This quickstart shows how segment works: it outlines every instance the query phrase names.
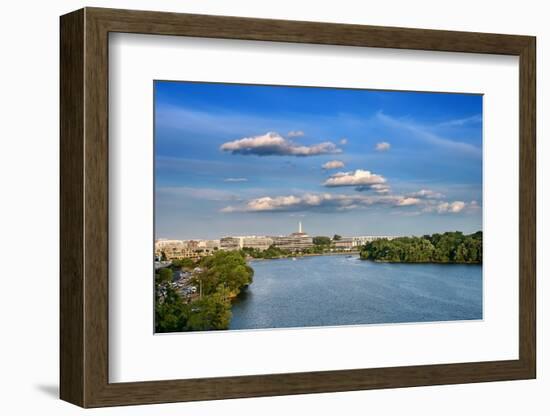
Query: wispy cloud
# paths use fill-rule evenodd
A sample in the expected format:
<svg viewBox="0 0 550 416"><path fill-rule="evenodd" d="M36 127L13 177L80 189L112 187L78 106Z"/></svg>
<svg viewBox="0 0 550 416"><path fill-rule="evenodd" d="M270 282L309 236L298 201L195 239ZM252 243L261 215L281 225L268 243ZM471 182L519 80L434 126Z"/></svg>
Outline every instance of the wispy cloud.
<svg viewBox="0 0 550 416"><path fill-rule="evenodd" d="M249 114L227 110L227 108L216 108L209 111L205 111L166 104L161 104L157 109L155 122L158 127L167 127L184 131L191 131L208 132L212 134L225 135L239 134L239 132L243 132L243 127L247 131L261 131L272 126L271 128L285 128L288 124L288 120Z"/></svg>
<svg viewBox="0 0 550 416"><path fill-rule="evenodd" d="M479 114L477 114L472 116L463 118L445 121L437 124L438 127L461 127L467 125L474 124L478 124L482 122L482 116Z"/></svg>
<svg viewBox="0 0 550 416"><path fill-rule="evenodd" d="M301 157L340 153L342 152L333 142L323 142L309 146L296 144L275 132L269 132L263 135L248 137L224 143L220 146L220 150L230 152L234 154L266 156L294 156Z"/></svg>
<svg viewBox="0 0 550 416"><path fill-rule="evenodd" d="M322 165L322 168L326 170L343 168L345 165L343 161L337 160L333 160L327 162Z"/></svg>
<svg viewBox="0 0 550 416"><path fill-rule="evenodd" d="M380 142L376 144L375 149L376 151L383 152L388 151L391 147L390 143L386 142Z"/></svg>
<svg viewBox="0 0 550 416"><path fill-rule="evenodd" d="M222 181L229 183L243 182L247 182L248 180L248 178L240 177L236 178L226 178Z"/></svg>
<svg viewBox="0 0 550 416"><path fill-rule="evenodd" d="M292 130L287 133L287 137L292 138L298 137L302 137L306 134L303 131L299 130Z"/></svg>
<svg viewBox="0 0 550 416"><path fill-rule="evenodd" d="M416 192L409 193L408 196L425 199L441 199L445 197L445 195L441 193L432 190L426 189L422 189Z"/></svg>
<svg viewBox="0 0 550 416"><path fill-rule="evenodd" d="M342 145L346 145L348 143L348 139L347 138L343 138L339 140L339 144Z"/></svg>
<svg viewBox="0 0 550 416"><path fill-rule="evenodd" d="M481 148L466 142L457 141L446 138L432 132L428 127L420 125L410 121L396 118L387 115L382 112L378 112L376 116L378 120L391 127L404 130L410 133L417 138L443 148L464 154L467 154L472 156L481 157L482 153Z"/></svg>

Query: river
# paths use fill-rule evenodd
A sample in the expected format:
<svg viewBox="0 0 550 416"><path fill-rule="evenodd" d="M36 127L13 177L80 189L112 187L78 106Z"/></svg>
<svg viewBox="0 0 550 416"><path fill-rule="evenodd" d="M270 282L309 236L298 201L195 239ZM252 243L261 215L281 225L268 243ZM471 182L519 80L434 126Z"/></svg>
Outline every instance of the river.
<svg viewBox="0 0 550 416"><path fill-rule="evenodd" d="M250 262L255 272L253 284L236 299L232 307L233 315L229 329L248 329L346 325L467 320L482 319L482 267L478 265L432 264L394 264L363 261L356 256L335 255L258 261Z"/></svg>

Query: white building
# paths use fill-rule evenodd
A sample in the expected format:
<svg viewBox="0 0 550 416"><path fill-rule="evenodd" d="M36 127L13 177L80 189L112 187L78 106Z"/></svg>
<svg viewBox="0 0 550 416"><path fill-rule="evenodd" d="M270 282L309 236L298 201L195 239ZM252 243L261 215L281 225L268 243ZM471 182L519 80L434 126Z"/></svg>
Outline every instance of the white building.
<svg viewBox="0 0 550 416"><path fill-rule="evenodd" d="M272 237L274 246L284 250L293 251L298 251L306 249L313 247L313 239L307 233L303 232L302 228L302 224L303 223L299 222L298 232L293 233L287 236L282 236Z"/></svg>
<svg viewBox="0 0 550 416"><path fill-rule="evenodd" d="M242 248L246 247L256 249L262 251L268 249L273 243L273 239L269 237L263 236L246 236L240 238L240 241Z"/></svg>
<svg viewBox="0 0 550 416"><path fill-rule="evenodd" d="M391 240L399 237L397 236L381 235L379 236L361 236L349 237L352 241L352 245L353 247L357 247L365 245L367 243L377 240L384 239Z"/></svg>
<svg viewBox="0 0 550 416"><path fill-rule="evenodd" d="M241 247L240 239L237 237L224 237L220 239L220 249L223 250L230 251L235 250L239 250Z"/></svg>
<svg viewBox="0 0 550 416"><path fill-rule="evenodd" d="M251 236L236 236L224 237L219 240L219 245L220 249L225 250L237 250L245 248L243 247L251 248L263 251L269 248L273 243L273 238L264 236L257 236L253 235Z"/></svg>
<svg viewBox="0 0 550 416"><path fill-rule="evenodd" d="M356 247L353 237L342 237L341 239L337 240L333 240L333 244L335 249L342 250L351 250Z"/></svg>
<svg viewBox="0 0 550 416"><path fill-rule="evenodd" d="M181 240L166 240L157 240L155 243L155 256L159 258L165 257L168 260L180 259L189 258L194 258L199 257L194 248L189 246L188 242Z"/></svg>
<svg viewBox="0 0 550 416"><path fill-rule="evenodd" d="M220 240L199 240L197 244L196 250L202 253L206 253L208 254L220 249Z"/></svg>
<svg viewBox="0 0 550 416"><path fill-rule="evenodd" d="M161 249L164 247L178 245L183 245L185 241L181 240L180 240L160 239L159 239L155 241L155 249Z"/></svg>

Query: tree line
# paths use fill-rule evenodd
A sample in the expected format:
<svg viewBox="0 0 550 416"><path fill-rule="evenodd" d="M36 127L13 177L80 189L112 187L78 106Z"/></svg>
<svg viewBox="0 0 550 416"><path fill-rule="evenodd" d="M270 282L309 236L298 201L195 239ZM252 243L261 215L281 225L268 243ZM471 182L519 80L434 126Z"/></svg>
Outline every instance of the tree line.
<svg viewBox="0 0 550 416"><path fill-rule="evenodd" d="M187 259L174 261L169 268L160 269L155 276L156 295L155 310L155 322L156 332L173 332L228 329L231 318L231 300L235 297L253 281L253 269L247 265L244 256L238 251L225 252L219 251L212 255L204 257L197 262ZM193 276L190 283L199 289L198 293L191 298L182 296L173 285L173 271L190 269L194 268Z"/></svg>
<svg viewBox="0 0 550 416"><path fill-rule="evenodd" d="M386 239L375 240L364 245L360 251L360 258L364 260L371 260L383 262L424 263L447 263L482 264L482 231L467 235L457 231L426 235L419 237L401 237L390 240Z"/></svg>
<svg viewBox="0 0 550 416"><path fill-rule="evenodd" d="M292 252L280 248L273 245L264 250L260 250L256 248L248 247L244 247L240 250L243 256L249 256L253 258L264 259L274 259L292 256Z"/></svg>

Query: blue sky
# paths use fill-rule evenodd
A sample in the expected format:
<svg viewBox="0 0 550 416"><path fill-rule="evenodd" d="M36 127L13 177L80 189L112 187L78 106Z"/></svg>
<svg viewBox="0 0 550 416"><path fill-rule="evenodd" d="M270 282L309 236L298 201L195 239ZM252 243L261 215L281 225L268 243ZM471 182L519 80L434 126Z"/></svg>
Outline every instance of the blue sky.
<svg viewBox="0 0 550 416"><path fill-rule="evenodd" d="M473 232L482 229L482 96L478 95L223 84L155 81L155 233L157 238L199 239L233 235L278 235L293 232L300 220L310 235L358 235L377 234L412 235L455 230Z"/></svg>

